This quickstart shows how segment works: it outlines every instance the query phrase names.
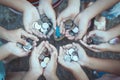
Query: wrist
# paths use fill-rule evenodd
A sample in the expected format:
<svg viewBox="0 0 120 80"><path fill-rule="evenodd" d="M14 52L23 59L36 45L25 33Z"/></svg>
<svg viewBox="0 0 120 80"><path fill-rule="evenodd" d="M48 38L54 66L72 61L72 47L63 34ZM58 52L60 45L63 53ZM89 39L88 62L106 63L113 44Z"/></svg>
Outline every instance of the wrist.
<svg viewBox="0 0 120 80"><path fill-rule="evenodd" d="M30 70L26 73L32 76L34 75L34 76L37 80L42 74L42 72L39 72Z"/></svg>
<svg viewBox="0 0 120 80"><path fill-rule="evenodd" d="M58 80L58 78L56 74L49 74L48 72L48 75L44 75L46 79L47 80Z"/></svg>
<svg viewBox="0 0 120 80"><path fill-rule="evenodd" d="M7 32L9 31L3 28L1 28L0 34L0 38L7 40L6 39L6 38L9 33Z"/></svg>

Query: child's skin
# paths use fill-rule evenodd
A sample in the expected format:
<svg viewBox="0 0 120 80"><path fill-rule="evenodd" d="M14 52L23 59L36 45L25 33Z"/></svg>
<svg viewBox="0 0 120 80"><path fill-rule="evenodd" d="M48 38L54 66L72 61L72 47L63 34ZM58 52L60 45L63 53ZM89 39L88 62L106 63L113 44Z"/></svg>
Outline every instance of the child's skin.
<svg viewBox="0 0 120 80"><path fill-rule="evenodd" d="M39 37L43 37L43 35L37 30L33 29L33 27L32 23L40 19L39 12L38 13L37 8L32 5L29 1L25 0L11 0L13 1L5 0L0 0L0 3L4 5L8 6L17 10L23 13L23 23L26 31L32 34L33 33ZM55 13L52 7L51 2L53 0L40 0L40 4L39 7L43 7L41 9L43 10L40 10L45 12L45 13L48 17L49 18L51 19L55 27L56 20ZM47 12L46 13L46 9L46 8L47 7ZM48 11L49 13L48 12L47 14Z"/></svg>
<svg viewBox="0 0 120 80"><path fill-rule="evenodd" d="M79 50L78 49L79 54L78 52L79 56L79 58L80 58L78 63L82 66L84 66L95 70L107 72L118 75L120 75L120 68L119 70L120 63L119 65L120 61L119 60L105 59L96 58L90 57L87 55L85 51L79 44L73 43L73 45L77 47Z"/></svg>
<svg viewBox="0 0 120 80"><path fill-rule="evenodd" d="M6 80L16 80L16 76L18 76L17 79L18 80L22 80L20 79L25 80L36 80L43 74L46 79L47 80L59 80L57 76L56 75L57 61L57 55L58 53L55 47L47 42L44 41L40 43L39 46L34 48L31 54L31 56L29 62L29 67L30 65L29 70L28 72L18 72L18 74L16 72L16 75L12 76L10 77L8 74L9 78L10 79L7 78ZM49 49L47 50L52 52L50 52L51 57L50 61L45 69L43 69L40 65L39 57L41 53L42 53L45 48Z"/></svg>
<svg viewBox="0 0 120 80"><path fill-rule="evenodd" d="M0 47L0 60L4 60L4 58L6 58L10 55L14 55L20 57L27 56L29 52L27 52L22 49L18 47L17 48L17 44L13 42L8 42L8 43L3 45L3 46Z"/></svg>
<svg viewBox="0 0 120 80"><path fill-rule="evenodd" d="M118 0L97 0L95 3L87 8L78 15L75 20L76 21L74 22L79 24L79 30L80 28L79 35L75 37L71 36L68 34L66 34L66 37L68 37L68 39L72 39L79 40L86 34L88 28L89 22L89 21L97 15L101 13L103 11L111 7L116 3L120 1ZM103 6L100 6L101 5Z"/></svg>
<svg viewBox="0 0 120 80"><path fill-rule="evenodd" d="M7 30L0 26L0 38L1 38L7 41L18 42L24 45L27 43L24 39L20 38L23 36L27 38L31 38L32 40L37 41L39 40L37 37L26 32L22 29L11 30Z"/></svg>
<svg viewBox="0 0 120 80"><path fill-rule="evenodd" d="M112 51L115 52L120 52L120 43L118 43L114 45L109 44L108 41L118 36L120 36L120 31L119 33L120 29L120 24L106 31L92 30L94 31L89 32L89 34L85 37L84 37L83 41L80 41L81 43L89 49L96 52ZM104 40L102 41L107 43L104 43L97 45L87 45L86 42L87 41L86 38L88 38L92 36L93 35L95 35L102 38Z"/></svg>
<svg viewBox="0 0 120 80"><path fill-rule="evenodd" d="M52 0L40 0L39 3L38 9L40 14L44 14L42 13L46 14L46 16L50 19L53 24L53 27L55 30L56 26L56 14L52 6ZM48 37L48 38L53 34L54 30L52 30L47 36L43 35L40 35L44 37Z"/></svg>
<svg viewBox="0 0 120 80"><path fill-rule="evenodd" d="M79 10L80 6L80 0L68 0L68 4L67 8L66 8L58 15L57 22L58 26L60 26L60 32L63 34L65 34L65 28L63 26L63 22L65 22L65 21L70 19L74 20L74 19L77 15L78 14L80 9Z"/></svg>
<svg viewBox="0 0 120 80"><path fill-rule="evenodd" d="M71 73L75 76L76 80L89 80L85 73L82 69L80 65L76 62L66 62L64 61L64 57L65 49L64 51L63 47L60 47L58 59L58 62L64 67L71 72L73 72ZM72 45L67 44L69 45L65 45L64 48L67 48Z"/></svg>

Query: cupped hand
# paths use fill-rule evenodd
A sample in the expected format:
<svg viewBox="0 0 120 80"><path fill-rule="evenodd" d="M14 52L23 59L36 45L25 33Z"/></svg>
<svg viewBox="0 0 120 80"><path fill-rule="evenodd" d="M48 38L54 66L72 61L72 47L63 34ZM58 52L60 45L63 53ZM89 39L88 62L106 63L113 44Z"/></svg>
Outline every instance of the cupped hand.
<svg viewBox="0 0 120 80"><path fill-rule="evenodd" d="M27 38L29 38L35 41L36 41L40 40L35 36L31 34L28 33L22 29L18 29L16 30L9 30L7 31L7 35L5 35L5 38L7 41L18 42L24 45L27 44L26 40L25 40L22 38L23 36Z"/></svg>

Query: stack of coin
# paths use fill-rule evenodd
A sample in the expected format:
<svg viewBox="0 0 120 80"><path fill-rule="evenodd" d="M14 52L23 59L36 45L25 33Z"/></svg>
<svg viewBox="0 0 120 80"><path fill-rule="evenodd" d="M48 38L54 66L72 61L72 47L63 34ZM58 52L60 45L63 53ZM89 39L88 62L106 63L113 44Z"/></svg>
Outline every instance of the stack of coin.
<svg viewBox="0 0 120 80"><path fill-rule="evenodd" d="M50 58L49 57L45 57L41 63L42 64L40 64L42 68L45 68L49 62L50 60Z"/></svg>
<svg viewBox="0 0 120 80"><path fill-rule="evenodd" d="M26 39L27 43L26 45L23 45L19 43L17 43L17 45L19 48L23 48L26 52L30 51L33 47L32 44L33 46L33 40L32 40L29 38Z"/></svg>
<svg viewBox="0 0 120 80"><path fill-rule="evenodd" d="M77 50L75 48L71 48L67 50L65 56L64 55L64 60L68 62L74 61L78 61L78 59L79 59Z"/></svg>
<svg viewBox="0 0 120 80"><path fill-rule="evenodd" d="M39 57L40 61L40 63L41 67L45 68L49 62L50 60L50 55L47 49L45 49Z"/></svg>
<svg viewBox="0 0 120 80"><path fill-rule="evenodd" d="M48 17L44 15L40 15L42 16L41 19L33 23L33 28L38 30L45 35L49 35L48 34L52 29L52 22L47 18Z"/></svg>

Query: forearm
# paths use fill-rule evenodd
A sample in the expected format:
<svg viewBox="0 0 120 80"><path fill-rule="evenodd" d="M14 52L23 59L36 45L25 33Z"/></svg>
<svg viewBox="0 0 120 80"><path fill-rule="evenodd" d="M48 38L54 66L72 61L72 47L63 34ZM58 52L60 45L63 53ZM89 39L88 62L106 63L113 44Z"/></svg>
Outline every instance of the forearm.
<svg viewBox="0 0 120 80"><path fill-rule="evenodd" d="M89 57L88 61L85 65L86 67L96 70L107 72L114 74L120 75L120 68L119 70L120 64L120 60L104 59L101 59Z"/></svg>
<svg viewBox="0 0 120 80"><path fill-rule="evenodd" d="M89 80L86 74L82 69L81 67L80 69L79 69L76 71L72 71L73 75L75 76L76 80Z"/></svg>
<svg viewBox="0 0 120 80"><path fill-rule="evenodd" d="M5 37L7 34L7 30L0 26L0 38L5 39Z"/></svg>
<svg viewBox="0 0 120 80"><path fill-rule="evenodd" d="M34 75L34 73L30 71L28 71L25 76L24 76L22 80L36 80L40 77L38 75Z"/></svg>
<svg viewBox="0 0 120 80"><path fill-rule="evenodd" d="M34 6L31 4L26 0L0 0L0 3L4 5L8 6L17 10L21 12L23 12L27 9L29 9Z"/></svg>
<svg viewBox="0 0 120 80"><path fill-rule="evenodd" d="M120 24L112 28L107 31L110 36L111 34L111 38L113 38L119 36L120 36Z"/></svg>
<svg viewBox="0 0 120 80"><path fill-rule="evenodd" d="M5 46L6 45L4 45L0 47L0 60L2 60L9 56L10 54L9 50L8 52L7 50Z"/></svg>
<svg viewBox="0 0 120 80"><path fill-rule="evenodd" d="M109 8L115 4L116 3L120 1L118 0L97 0L94 4L85 9L81 14L85 15L89 18L87 19L91 19L102 12L103 11ZM88 13L89 13L89 14L88 15Z"/></svg>
<svg viewBox="0 0 120 80"><path fill-rule="evenodd" d="M111 45L111 48L110 46L109 51L118 52L120 52L120 44L114 44L116 45Z"/></svg>
<svg viewBox="0 0 120 80"><path fill-rule="evenodd" d="M46 80L59 80L56 74L48 76L45 76Z"/></svg>
<svg viewBox="0 0 120 80"><path fill-rule="evenodd" d="M68 7L72 7L74 9L72 10L77 9L79 10L80 8L80 0L68 0Z"/></svg>

